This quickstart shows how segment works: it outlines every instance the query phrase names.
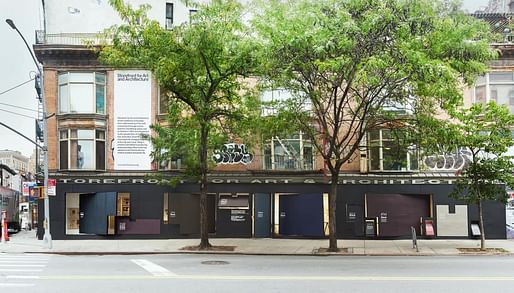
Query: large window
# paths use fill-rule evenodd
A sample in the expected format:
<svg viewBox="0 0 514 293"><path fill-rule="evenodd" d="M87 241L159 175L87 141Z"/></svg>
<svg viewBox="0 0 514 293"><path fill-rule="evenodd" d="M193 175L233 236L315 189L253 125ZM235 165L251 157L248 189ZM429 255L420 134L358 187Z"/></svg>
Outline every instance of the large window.
<svg viewBox="0 0 514 293"><path fill-rule="evenodd" d="M59 74L58 80L59 90L59 114L78 113L90 113L105 114L105 74L97 72L68 72Z"/></svg>
<svg viewBox="0 0 514 293"><path fill-rule="evenodd" d="M368 132L369 162L370 171L410 171L419 169L418 162L418 152L416 147L414 146L407 145L405 138L405 133L400 130L379 129Z"/></svg>
<svg viewBox="0 0 514 293"><path fill-rule="evenodd" d="M313 147L311 141L304 138L302 133L298 133L288 138L273 137L264 147L264 168L270 170L310 170L314 169L314 164Z"/></svg>
<svg viewBox="0 0 514 293"><path fill-rule="evenodd" d="M65 170L105 170L105 130L85 129L67 129L65 130L60 130L60 169Z"/></svg>
<svg viewBox="0 0 514 293"><path fill-rule="evenodd" d="M509 107L511 113L514 113L514 72L510 71L497 71L493 72L490 72L485 75L478 78L475 83L474 92L474 103L486 103L492 100L501 105L505 105Z"/></svg>

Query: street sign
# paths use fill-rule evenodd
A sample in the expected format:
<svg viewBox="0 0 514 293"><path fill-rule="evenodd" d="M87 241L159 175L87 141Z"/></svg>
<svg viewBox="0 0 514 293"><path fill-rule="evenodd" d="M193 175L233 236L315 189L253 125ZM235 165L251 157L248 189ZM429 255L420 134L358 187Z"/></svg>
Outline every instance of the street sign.
<svg viewBox="0 0 514 293"><path fill-rule="evenodd" d="M55 196L56 194L56 179L48 179L47 184L48 191L48 195Z"/></svg>

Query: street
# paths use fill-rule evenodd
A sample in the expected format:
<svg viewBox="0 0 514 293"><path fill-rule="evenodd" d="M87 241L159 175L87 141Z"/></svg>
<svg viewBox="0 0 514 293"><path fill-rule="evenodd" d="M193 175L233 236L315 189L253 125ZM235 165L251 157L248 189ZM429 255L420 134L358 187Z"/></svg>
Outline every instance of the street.
<svg viewBox="0 0 514 293"><path fill-rule="evenodd" d="M0 291L5 292L103 292L469 292L505 292L514 285L514 257L500 256L409 257L358 257L342 256L324 257L288 256L197 255L173 254L136 255L73 256L38 254L0 254Z"/></svg>

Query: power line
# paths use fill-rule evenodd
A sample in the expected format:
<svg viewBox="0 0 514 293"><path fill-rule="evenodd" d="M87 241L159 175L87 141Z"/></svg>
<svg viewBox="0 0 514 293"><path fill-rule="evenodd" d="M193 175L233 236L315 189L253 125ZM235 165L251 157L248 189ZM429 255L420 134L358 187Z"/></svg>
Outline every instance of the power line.
<svg viewBox="0 0 514 293"><path fill-rule="evenodd" d="M0 92L0 95L2 95L19 87L23 86L23 85L28 83L34 80L36 78L33 78L20 84L13 87L2 92Z"/></svg>
<svg viewBox="0 0 514 293"><path fill-rule="evenodd" d="M0 109L0 111L7 112L7 113L11 113L11 114L20 116L33 119L36 119L36 117L26 115L14 112L8 110Z"/></svg>
<svg viewBox="0 0 514 293"><path fill-rule="evenodd" d="M17 108L25 110L34 112L38 112L38 110L36 110L28 108L23 107L10 104L0 102L0 105L3 105L15 108Z"/></svg>

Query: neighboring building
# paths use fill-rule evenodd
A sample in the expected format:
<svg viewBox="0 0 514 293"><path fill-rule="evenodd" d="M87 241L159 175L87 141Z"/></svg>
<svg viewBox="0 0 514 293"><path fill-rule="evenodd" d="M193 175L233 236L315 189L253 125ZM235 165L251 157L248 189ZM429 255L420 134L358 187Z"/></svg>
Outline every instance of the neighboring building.
<svg viewBox="0 0 514 293"><path fill-rule="evenodd" d="M97 32L119 20L106 1L74 1L67 5L55 0L44 2L46 32L39 32L34 50L43 67L47 112L57 114L48 119L49 178L57 179L57 195L50 198L52 237L56 239L113 238L172 238L197 236L199 232L199 206L198 185L193 182L182 182L175 187L159 184L159 180L149 176L161 172L165 179L176 175L182 166L179 158L164 162L152 162L150 157L151 145L137 134L150 133L149 124L160 122L165 112L156 82L150 71L133 68L116 69L100 64L95 53L83 45L82 40L93 40ZM210 232L216 237L325 237L328 233L328 193L330 189L321 158L316 155L309 140L300 133L287 138L277 137L267 139L263 146L248 150L243 144L228 142L213 158L219 166L209 177L209 202ZM370 223L380 238L410 237L413 225L421 235L420 219L434 219L435 237L472 237L471 224L478 220L477 208L449 198L455 172L465 165L467 158L466 151L460 151L451 156L420 157L415 147L398 148L389 129L378 129L369 133L361 152L345 165L341 177L337 202L338 238L366 238L365 223ZM181 1L141 1L132 3L151 2L150 16L166 27L185 21L196 10L183 6ZM494 203L485 203L487 238L505 238L505 206ZM288 94L282 91L265 92L264 99L279 99Z"/></svg>
<svg viewBox="0 0 514 293"><path fill-rule="evenodd" d="M19 151L7 150L0 150L0 164L7 166L15 172L15 174L9 175L9 185L2 185L13 189L18 192L22 192L22 182L26 180L27 176L30 176L29 165L29 159L23 155Z"/></svg>
<svg viewBox="0 0 514 293"><path fill-rule="evenodd" d="M4 164L17 171L18 172L22 172L24 173L29 171L29 159L23 155L19 151L5 150L0 150L0 164Z"/></svg>
<svg viewBox="0 0 514 293"><path fill-rule="evenodd" d="M43 173L43 170L44 154L38 149L34 149L34 150L29 159L29 172L33 174Z"/></svg>

